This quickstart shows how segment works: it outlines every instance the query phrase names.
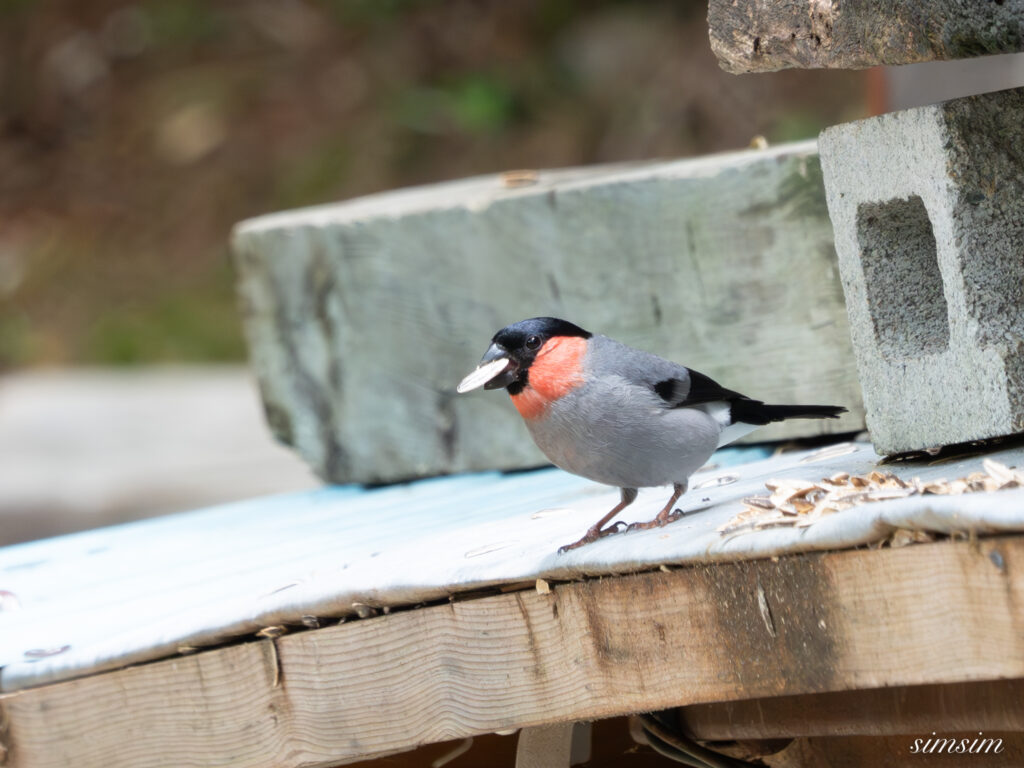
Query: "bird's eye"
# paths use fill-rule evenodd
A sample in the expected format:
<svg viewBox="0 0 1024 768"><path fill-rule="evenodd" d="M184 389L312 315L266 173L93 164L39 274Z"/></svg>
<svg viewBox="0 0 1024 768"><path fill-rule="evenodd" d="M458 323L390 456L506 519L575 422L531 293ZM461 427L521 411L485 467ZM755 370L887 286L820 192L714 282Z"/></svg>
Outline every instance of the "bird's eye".
<svg viewBox="0 0 1024 768"><path fill-rule="evenodd" d="M525 344L526 347L531 350L537 350L541 345L541 340L539 336L535 335L531 335L526 339Z"/></svg>

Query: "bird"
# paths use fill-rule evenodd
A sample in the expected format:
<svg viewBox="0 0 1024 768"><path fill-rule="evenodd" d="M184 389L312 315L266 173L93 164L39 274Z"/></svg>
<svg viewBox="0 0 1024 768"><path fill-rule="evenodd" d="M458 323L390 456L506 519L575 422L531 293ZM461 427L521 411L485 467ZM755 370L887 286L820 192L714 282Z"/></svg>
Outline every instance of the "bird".
<svg viewBox="0 0 1024 768"><path fill-rule="evenodd" d="M725 388L700 372L554 317L535 317L508 325L496 333L478 365L456 387L457 393L505 388L537 446L553 464L568 472L620 489L620 501L578 540L557 550L562 554L617 532L662 527L683 516L674 506L686 490L689 477L706 462L714 451L766 424L794 418L837 418L848 409L832 405L771 405ZM637 498L639 488L671 485L673 489L669 500L653 520L627 525L621 521L604 527Z"/></svg>

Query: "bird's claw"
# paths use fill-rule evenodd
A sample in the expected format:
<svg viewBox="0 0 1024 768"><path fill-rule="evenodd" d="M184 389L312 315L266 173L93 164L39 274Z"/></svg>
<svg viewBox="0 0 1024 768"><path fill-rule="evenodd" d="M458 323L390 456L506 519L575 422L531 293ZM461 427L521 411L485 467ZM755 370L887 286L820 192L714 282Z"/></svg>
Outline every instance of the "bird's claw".
<svg viewBox="0 0 1024 768"><path fill-rule="evenodd" d="M577 541L570 544L564 545L558 548L557 554L564 554L567 552L580 547L597 539L589 539L585 536Z"/></svg>
<svg viewBox="0 0 1024 768"><path fill-rule="evenodd" d="M564 545L557 550L557 554L563 554L610 535L621 533L626 533L636 530L644 530L663 527L683 517L685 514L682 510L677 508L670 513L661 513L653 519L647 522L627 524L623 521L617 521L600 530L591 529L580 539L570 544Z"/></svg>
<svg viewBox="0 0 1024 768"><path fill-rule="evenodd" d="M675 521L685 516L685 512L681 509L677 508L667 516L664 525Z"/></svg>
<svg viewBox="0 0 1024 768"><path fill-rule="evenodd" d="M627 531L630 527L623 521L617 521L602 529L597 530L591 529L579 540L570 544L564 545L557 550L557 554L563 554L569 551L593 542L610 535Z"/></svg>
<svg viewBox="0 0 1024 768"><path fill-rule="evenodd" d="M645 530L663 527L683 517L686 514L679 508L668 514L660 514L652 520L641 523L631 523L626 528L626 532L637 530Z"/></svg>

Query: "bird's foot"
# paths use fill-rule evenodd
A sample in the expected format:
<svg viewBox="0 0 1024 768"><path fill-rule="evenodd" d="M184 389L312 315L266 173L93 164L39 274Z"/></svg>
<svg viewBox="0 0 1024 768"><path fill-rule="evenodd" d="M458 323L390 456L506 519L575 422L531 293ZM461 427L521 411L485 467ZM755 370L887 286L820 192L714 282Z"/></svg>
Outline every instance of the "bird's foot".
<svg viewBox="0 0 1024 768"><path fill-rule="evenodd" d="M623 521L618 521L602 529L593 527L586 532L583 537L573 543L562 546L557 551L559 555L569 551L583 546L610 535L628 530L628 526Z"/></svg>
<svg viewBox="0 0 1024 768"><path fill-rule="evenodd" d="M677 508L670 513L665 509L653 519L647 522L641 523L631 523L626 528L626 532L637 530L644 530L663 527L683 517L686 514L681 510Z"/></svg>

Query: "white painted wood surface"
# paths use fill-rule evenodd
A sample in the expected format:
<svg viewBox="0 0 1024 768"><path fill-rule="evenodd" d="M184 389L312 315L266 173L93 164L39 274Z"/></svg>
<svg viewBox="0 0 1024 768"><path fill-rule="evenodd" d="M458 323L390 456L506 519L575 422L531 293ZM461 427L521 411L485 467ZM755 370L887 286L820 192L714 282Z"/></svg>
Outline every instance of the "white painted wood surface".
<svg viewBox="0 0 1024 768"><path fill-rule="evenodd" d="M304 617L343 617L386 607L409 606L495 585L628 573L668 564L742 560L796 552L853 547L884 538L896 527L945 532L970 530L979 533L1024 530L1024 490L910 498L861 506L827 517L805 529L777 528L722 536L716 529L742 509L742 498L764 492L765 479L787 477L817 480L839 471L870 472L878 458L868 444L851 444L846 452L833 449L789 454L698 474L680 506L694 513L667 527L614 536L560 556L556 547L573 540L618 500L618 492L555 470L505 475L490 473L437 479L371 491L348 487L279 496L0 549L0 693L174 655L181 647L217 644L279 623L301 625ZM930 465L896 465L890 469L905 477L957 479L981 468L981 456ZM665 489L650 489L622 516L628 521L651 519L664 502ZM1024 464L1024 448L1011 448L990 455L1011 466Z"/></svg>
<svg viewBox="0 0 1024 768"><path fill-rule="evenodd" d="M328 768L437 742L553 723L590 720L710 702L747 701L746 709L803 695L927 685L941 704L951 687L935 684L1024 679L1024 535L1008 535L892 548L826 552L753 561L658 570L614 578L593 579L473 597L256 641L243 642L0 696L0 754L6 750L6 768L148 768L231 765L235 768ZM866 720L833 710L831 732ZM889 765L891 760L857 760L856 765ZM995 696L1006 687L984 685ZM872 712L875 724L888 713Z"/></svg>
<svg viewBox="0 0 1024 768"><path fill-rule="evenodd" d="M545 463L505 396L496 392L455 396L454 385L477 364L493 333L508 324L531 316L554 315L690 366L743 393L769 402L840 404L851 410L842 420L796 420L763 428L750 438L759 441L862 429L860 397L815 141L684 160L537 172L526 185L509 185L502 175L479 177L257 218L237 226L233 239L252 361L275 433L296 448L321 476L335 482L391 481L451 472L530 467Z"/></svg>

